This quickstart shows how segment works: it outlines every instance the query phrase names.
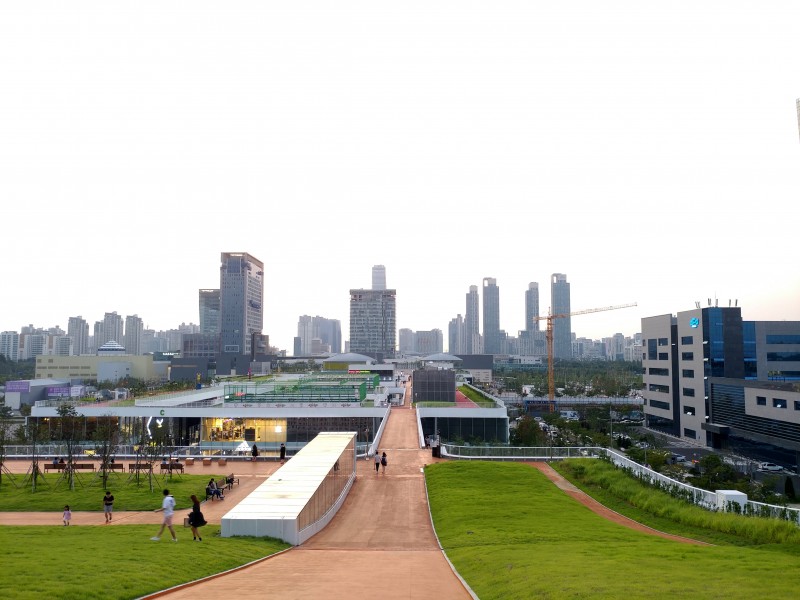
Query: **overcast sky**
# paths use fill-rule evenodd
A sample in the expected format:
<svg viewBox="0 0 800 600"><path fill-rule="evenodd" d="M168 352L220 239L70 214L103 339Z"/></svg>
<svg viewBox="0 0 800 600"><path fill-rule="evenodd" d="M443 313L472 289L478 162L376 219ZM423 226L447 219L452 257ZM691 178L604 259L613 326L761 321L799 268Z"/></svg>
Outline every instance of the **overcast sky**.
<svg viewBox="0 0 800 600"><path fill-rule="evenodd" d="M544 2L462 1L357 2L340 0L325 2L0 2L0 197L2 201L0 330L67 325L68 317L80 315L92 324L106 313L138 314L149 328L166 329L198 320L198 289L218 287L220 251L249 252L265 263L265 330L273 344L290 351L301 313L341 319L344 339L349 337L349 288L370 287L372 265L386 265L388 287L397 289L398 327L445 332L450 319L465 312L465 293L485 277L495 277L500 288L501 327L513 336L524 327L524 294L529 282L539 282L543 315L550 305L549 275L564 272L571 285L573 311L637 301L638 307L575 317L571 323L577 335L594 338L639 332L642 317L693 309L696 302L737 300L746 320L800 320L800 273L798 255L800 148L795 102L800 92L800 2Z"/></svg>

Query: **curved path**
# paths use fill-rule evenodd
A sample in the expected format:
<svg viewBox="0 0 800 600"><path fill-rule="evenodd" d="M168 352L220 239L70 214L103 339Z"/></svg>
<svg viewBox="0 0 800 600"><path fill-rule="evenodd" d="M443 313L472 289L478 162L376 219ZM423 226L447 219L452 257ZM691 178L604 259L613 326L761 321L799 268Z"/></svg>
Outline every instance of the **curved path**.
<svg viewBox="0 0 800 600"><path fill-rule="evenodd" d="M666 538L678 542L699 545L711 545L704 542L666 533L649 527L622 515L606 507L596 500L576 487L557 472L548 463L536 462L529 464L544 473L556 486L574 499L605 519L626 527L648 534Z"/></svg>

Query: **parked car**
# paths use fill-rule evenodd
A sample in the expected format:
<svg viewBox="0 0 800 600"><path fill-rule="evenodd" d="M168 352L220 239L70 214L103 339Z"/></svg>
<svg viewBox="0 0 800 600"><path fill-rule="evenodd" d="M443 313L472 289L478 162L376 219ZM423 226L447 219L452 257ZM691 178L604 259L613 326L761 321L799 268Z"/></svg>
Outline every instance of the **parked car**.
<svg viewBox="0 0 800 600"><path fill-rule="evenodd" d="M761 462L758 470L762 471L773 472L782 472L784 468L774 463L768 462Z"/></svg>
<svg viewBox="0 0 800 600"><path fill-rule="evenodd" d="M688 462L686 457L684 455L676 454L672 454L672 458L675 463L683 464Z"/></svg>

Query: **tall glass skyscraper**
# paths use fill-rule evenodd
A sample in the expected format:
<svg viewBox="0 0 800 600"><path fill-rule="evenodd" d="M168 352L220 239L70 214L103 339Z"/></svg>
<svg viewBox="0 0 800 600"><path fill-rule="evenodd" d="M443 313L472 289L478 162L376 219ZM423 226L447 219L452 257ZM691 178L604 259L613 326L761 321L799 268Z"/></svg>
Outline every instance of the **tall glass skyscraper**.
<svg viewBox="0 0 800 600"><path fill-rule="evenodd" d="M480 302L477 285L471 285L466 296L466 309L464 323L464 352L467 354L478 354L482 352L480 340Z"/></svg>
<svg viewBox="0 0 800 600"><path fill-rule="evenodd" d="M483 278L483 322L484 352L488 354L497 354L501 353L500 312L499 307L499 287L497 286L495 278Z"/></svg>
<svg viewBox="0 0 800 600"><path fill-rule="evenodd" d="M539 331L540 329L539 321L535 321L534 318L539 316L539 292L538 283L532 281L525 293L525 331Z"/></svg>
<svg viewBox="0 0 800 600"><path fill-rule="evenodd" d="M557 359L572 360L572 348L571 317L563 317L553 319L553 357ZM552 315L567 314L571 313L570 296L570 285L565 274L556 273L551 276L551 306Z"/></svg>
<svg viewBox="0 0 800 600"><path fill-rule="evenodd" d="M221 349L223 353L250 354L253 334L261 333L263 328L263 298L264 292L263 263L247 253L221 253L220 280L220 331Z"/></svg>

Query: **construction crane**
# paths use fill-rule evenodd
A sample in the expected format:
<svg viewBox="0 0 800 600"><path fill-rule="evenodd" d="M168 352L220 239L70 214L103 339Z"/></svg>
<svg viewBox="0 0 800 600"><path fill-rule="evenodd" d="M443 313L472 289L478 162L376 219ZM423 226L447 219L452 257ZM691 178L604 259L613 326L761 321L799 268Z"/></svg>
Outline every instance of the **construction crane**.
<svg viewBox="0 0 800 600"><path fill-rule="evenodd" d="M555 409L555 390L553 360L553 320L559 318L564 318L586 314L614 310L637 306L637 303L626 304L597 308L587 309L568 313L554 314L549 314L546 316L534 317L532 321L537 322L546 320L546 339L548 362L548 397L549 411L552 413Z"/></svg>

